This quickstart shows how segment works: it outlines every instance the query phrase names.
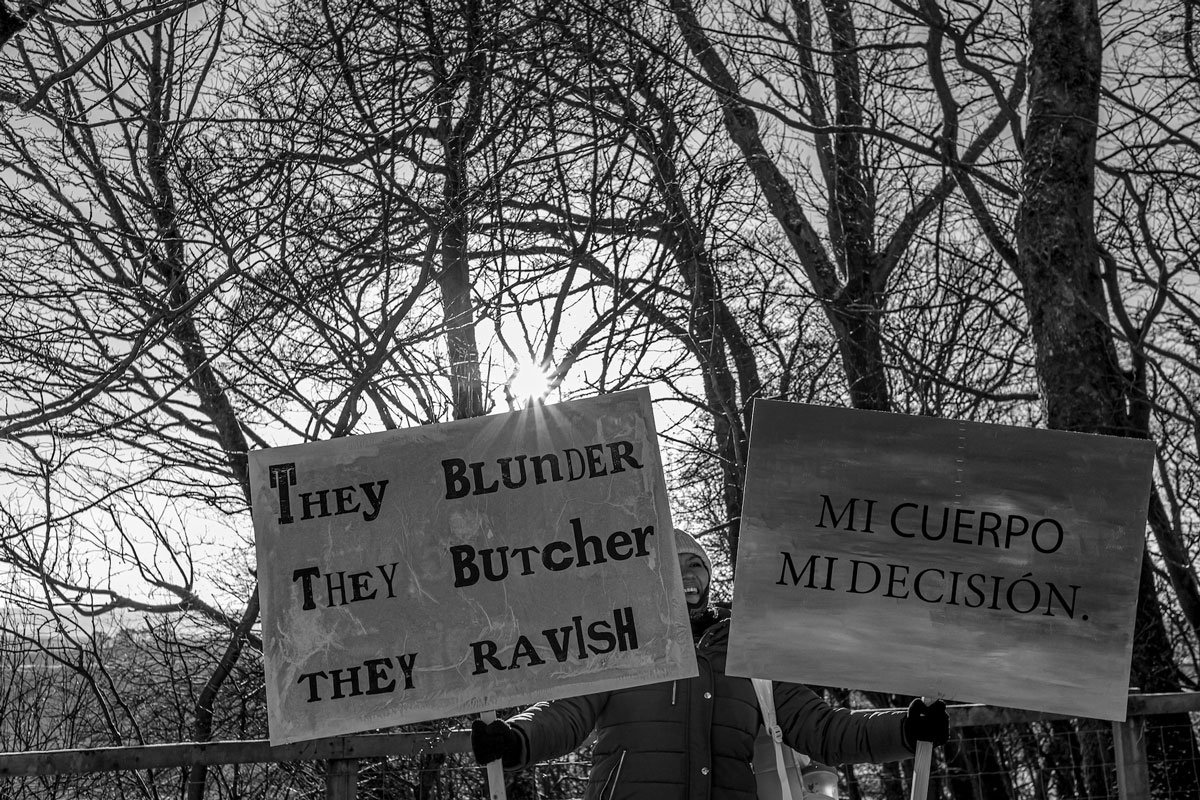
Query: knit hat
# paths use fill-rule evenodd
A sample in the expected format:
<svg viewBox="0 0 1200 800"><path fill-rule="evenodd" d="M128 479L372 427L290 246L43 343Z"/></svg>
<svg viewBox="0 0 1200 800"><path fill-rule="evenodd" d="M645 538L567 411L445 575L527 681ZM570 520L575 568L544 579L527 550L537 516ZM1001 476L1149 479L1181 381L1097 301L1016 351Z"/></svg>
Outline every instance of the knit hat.
<svg viewBox="0 0 1200 800"><path fill-rule="evenodd" d="M711 561L707 553L699 541L686 531L676 528L674 532L675 534L675 541L678 554L694 554L700 557L704 563L706 569L711 577L712 573L712 566Z"/></svg>
<svg viewBox="0 0 1200 800"><path fill-rule="evenodd" d="M676 529L675 534L676 547L678 555L695 555L701 559L704 567L708 573L709 579L698 597L688 603L688 612L694 638L698 640L703 633L712 623L715 619L712 610L709 606L709 596L712 584L712 565L707 553L697 539L685 531Z"/></svg>

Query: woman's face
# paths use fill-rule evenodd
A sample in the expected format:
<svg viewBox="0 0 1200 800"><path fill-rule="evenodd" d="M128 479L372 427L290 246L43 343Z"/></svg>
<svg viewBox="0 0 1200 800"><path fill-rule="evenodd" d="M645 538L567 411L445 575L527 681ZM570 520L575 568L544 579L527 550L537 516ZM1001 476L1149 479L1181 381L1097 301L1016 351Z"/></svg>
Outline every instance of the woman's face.
<svg viewBox="0 0 1200 800"><path fill-rule="evenodd" d="M683 553L678 556L686 600L689 605L697 604L704 595L710 580L709 572L705 567L702 559L697 555L689 553Z"/></svg>

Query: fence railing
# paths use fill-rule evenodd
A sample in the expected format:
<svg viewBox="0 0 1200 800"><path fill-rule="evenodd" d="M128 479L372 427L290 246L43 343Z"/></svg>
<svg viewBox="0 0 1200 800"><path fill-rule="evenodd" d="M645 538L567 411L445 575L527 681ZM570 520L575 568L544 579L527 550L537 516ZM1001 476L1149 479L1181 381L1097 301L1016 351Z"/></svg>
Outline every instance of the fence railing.
<svg viewBox="0 0 1200 800"><path fill-rule="evenodd" d="M335 737L273 747L267 740L248 740L0 753L0 797L8 796L4 789L5 780L23 776L53 776L120 771L131 771L260 763L325 762L325 797L329 800L355 800L361 760L467 752L470 746L468 731L458 730L442 735L423 733L377 733ZM1146 718L1158 715L1200 712L1200 693L1131 694L1126 722L1111 722L1119 800L1151 800L1150 770L1144 733ZM950 710L951 728L1004 726L1071 719L1063 715L979 705L951 705Z"/></svg>

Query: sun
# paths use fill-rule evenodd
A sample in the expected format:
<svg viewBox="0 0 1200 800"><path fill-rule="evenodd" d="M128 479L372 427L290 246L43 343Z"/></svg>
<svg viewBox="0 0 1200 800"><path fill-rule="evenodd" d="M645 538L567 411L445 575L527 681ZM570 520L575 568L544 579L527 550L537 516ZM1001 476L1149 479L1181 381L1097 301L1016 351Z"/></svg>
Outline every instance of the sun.
<svg viewBox="0 0 1200 800"><path fill-rule="evenodd" d="M547 371L541 366L530 361L520 363L509 382L509 390L513 398L518 400L543 399L550 392L550 377Z"/></svg>

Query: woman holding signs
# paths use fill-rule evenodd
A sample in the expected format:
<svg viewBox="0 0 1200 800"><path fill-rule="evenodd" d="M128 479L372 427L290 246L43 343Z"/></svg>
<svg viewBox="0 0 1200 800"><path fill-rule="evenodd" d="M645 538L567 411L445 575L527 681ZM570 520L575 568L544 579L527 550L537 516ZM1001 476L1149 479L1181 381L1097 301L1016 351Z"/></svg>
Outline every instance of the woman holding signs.
<svg viewBox="0 0 1200 800"><path fill-rule="evenodd" d="M473 722L472 745L476 760L482 764L501 759L506 770L522 768L563 755L581 746L595 729L596 741L585 800L754 800L757 785L751 761L756 737L763 719L751 680L724 674L730 611L710 605L711 561L695 537L677 529L675 536L699 670L696 678L538 703L507 721ZM943 745L948 737L948 715L941 700L929 705L915 699L907 711L856 713L832 707L805 686L775 681L772 692L784 744L827 764L894 761L912 757L918 740Z"/></svg>

